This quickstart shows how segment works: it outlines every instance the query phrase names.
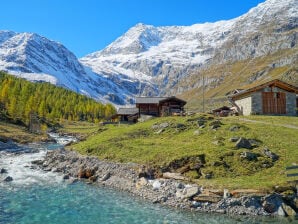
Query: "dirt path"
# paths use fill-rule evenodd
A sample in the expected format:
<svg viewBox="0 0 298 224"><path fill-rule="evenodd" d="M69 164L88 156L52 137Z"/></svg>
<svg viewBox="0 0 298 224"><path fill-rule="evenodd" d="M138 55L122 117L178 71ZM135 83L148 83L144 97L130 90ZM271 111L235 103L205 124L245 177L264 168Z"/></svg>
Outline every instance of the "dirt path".
<svg viewBox="0 0 298 224"><path fill-rule="evenodd" d="M244 118L240 118L239 120L247 122L258 123L269 125L271 125L283 127L294 129L298 129L298 126L294 125L286 124L276 124L263 121L249 120L251 119Z"/></svg>

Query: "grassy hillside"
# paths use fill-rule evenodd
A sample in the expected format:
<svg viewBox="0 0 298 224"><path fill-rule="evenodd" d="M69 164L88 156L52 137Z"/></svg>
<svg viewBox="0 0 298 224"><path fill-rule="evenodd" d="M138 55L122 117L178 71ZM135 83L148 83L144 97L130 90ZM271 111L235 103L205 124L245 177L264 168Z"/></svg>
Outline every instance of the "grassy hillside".
<svg viewBox="0 0 298 224"><path fill-rule="evenodd" d="M241 61L221 63L211 66L191 75L186 78L179 81L177 88L183 88L187 90L180 95L180 97L188 101L187 108L190 110L202 111L202 98L203 90L201 86L202 85L196 86L197 83L201 83L204 75L206 84L205 92L206 106L207 110L224 105L228 105L225 94L234 89L241 88L245 89L258 84L269 81L273 79L278 78L293 85L298 86L298 61L290 65L282 65L287 58L297 58L297 46L296 48L279 51L273 54Z"/></svg>
<svg viewBox="0 0 298 224"><path fill-rule="evenodd" d="M86 140L69 147L85 155L94 155L100 158L121 162L130 162L147 165L154 168L158 171L180 172L193 181L206 186L216 187L269 189L276 185L286 185L285 167L293 163L298 163L298 153L297 149L298 129L289 128L282 126L288 124L298 126L297 117L244 117L261 122L257 123L244 120L240 117L229 117L220 120L220 126L215 131L211 126L219 122L208 115L197 115L190 117L179 117L157 118L146 122L133 125L111 125L90 129L89 136ZM255 147L251 149L236 149L235 144L229 140L233 137L242 137L255 140ZM279 156L278 160L274 161L263 154L263 150L267 147L272 152ZM251 160L240 157L245 152L253 153L257 157ZM204 128L198 128L198 122L206 123ZM76 131L73 127L64 131ZM235 126L236 130L230 131ZM208 176L213 178L206 180Z"/></svg>
<svg viewBox="0 0 298 224"><path fill-rule="evenodd" d="M0 141L3 142L7 141L8 139L20 143L25 143L38 142L42 141L47 140L48 137L45 135L35 134L27 132L29 131L25 127L17 125L2 121L0 121Z"/></svg>

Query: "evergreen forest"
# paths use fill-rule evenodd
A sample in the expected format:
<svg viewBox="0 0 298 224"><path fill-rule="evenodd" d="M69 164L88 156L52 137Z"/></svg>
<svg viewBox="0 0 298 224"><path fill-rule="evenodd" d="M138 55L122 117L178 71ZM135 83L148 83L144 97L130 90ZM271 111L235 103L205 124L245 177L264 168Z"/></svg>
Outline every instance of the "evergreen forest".
<svg viewBox="0 0 298 224"><path fill-rule="evenodd" d="M72 121L82 121L97 122L115 113L115 108L110 104L105 105L83 95L78 94L72 91L44 82L33 83L21 78L15 77L4 72L0 72L0 117L11 120L13 122L28 125L32 114L36 114L39 118L48 121L46 122L56 123L64 119Z"/></svg>

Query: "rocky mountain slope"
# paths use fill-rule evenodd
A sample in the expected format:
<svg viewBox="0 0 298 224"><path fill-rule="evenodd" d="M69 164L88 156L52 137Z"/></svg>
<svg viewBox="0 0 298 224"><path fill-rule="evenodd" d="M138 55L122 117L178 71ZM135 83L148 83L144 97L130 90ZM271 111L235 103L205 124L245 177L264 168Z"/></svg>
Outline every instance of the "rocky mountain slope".
<svg viewBox="0 0 298 224"><path fill-rule="evenodd" d="M147 80L159 87L157 92L140 92L141 95L166 95L183 94L188 99L187 92L203 86L202 76L205 76L205 84L210 87L218 86L230 77L239 78L243 81L235 83L235 88L261 78L270 78L265 71L273 67L278 68L288 66L291 70L297 63L298 0L268 0L267 1L250 10L247 14L232 20L213 23L197 24L190 26L182 26L156 27L142 24L138 24L101 51L90 54L79 60L85 65L90 67L97 73L106 73L112 76L122 76ZM248 70L244 74L240 72L248 64L244 63L235 72L231 70L232 66L248 60L254 61L253 63L270 58L275 54L280 54L280 57L275 57L263 64L262 68L257 68L256 71ZM214 74L208 74L218 66L222 65L219 71ZM296 68L294 75L298 73Z"/></svg>
<svg viewBox="0 0 298 224"><path fill-rule="evenodd" d="M36 34L26 33L17 33L6 31L0 31L0 70L4 70L15 75L21 76L33 81L47 81L90 96L104 102L111 102L117 105L131 104L136 95L148 96L167 95L179 95L191 102L198 102L197 98L201 98L202 86L205 85L206 96L211 99L220 98L231 89L266 79L279 77L298 85L298 49L297 45L298 17L298 0L267 0L240 17L230 20L213 23L197 24L190 26L178 26L158 27L142 24L137 24L103 50L87 55L79 60L61 44L47 39ZM196 107L200 106L190 103Z"/></svg>
<svg viewBox="0 0 298 224"><path fill-rule="evenodd" d="M117 104L124 104L131 99L131 94L136 94L138 86L141 88L145 85L136 80L126 80L122 79L120 85L117 77L108 77L103 74L99 75L94 73L88 68L82 65L78 60L75 55L61 44L56 42L32 33L17 33L9 31L0 31L0 69L8 72L14 75L25 78L31 81L41 81L48 82L70 89L74 91L91 97L104 102L111 102Z"/></svg>

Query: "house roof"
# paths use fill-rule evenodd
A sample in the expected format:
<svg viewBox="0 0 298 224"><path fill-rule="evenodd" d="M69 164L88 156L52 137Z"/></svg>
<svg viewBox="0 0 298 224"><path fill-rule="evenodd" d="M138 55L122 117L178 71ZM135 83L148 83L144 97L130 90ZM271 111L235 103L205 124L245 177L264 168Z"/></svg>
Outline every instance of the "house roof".
<svg viewBox="0 0 298 224"><path fill-rule="evenodd" d="M139 111L139 109L137 108L119 108L117 114L118 115L133 115L138 113Z"/></svg>
<svg viewBox="0 0 298 224"><path fill-rule="evenodd" d="M184 104L184 106L187 102L174 96L170 97L169 97L159 101L161 102L159 103L168 101L170 100L173 100L178 101Z"/></svg>
<svg viewBox="0 0 298 224"><path fill-rule="evenodd" d="M167 97L136 97L136 104L157 104L162 100L167 99Z"/></svg>
<svg viewBox="0 0 298 224"><path fill-rule="evenodd" d="M266 82L244 90L231 96L229 96L233 99L237 99L244 96L257 91L264 88L269 87L278 87L285 90L289 92L293 92L297 94L298 92L298 87L292 85L288 83L282 81L278 79L275 79L268 82Z"/></svg>
<svg viewBox="0 0 298 224"><path fill-rule="evenodd" d="M227 96L236 94L242 92L240 91L244 91L244 89L234 89L230 91L225 94Z"/></svg>
<svg viewBox="0 0 298 224"><path fill-rule="evenodd" d="M174 96L170 96L172 97L136 97L136 104L158 104L162 102L168 101L169 100L175 100L183 103L186 104L186 101L180 99Z"/></svg>

